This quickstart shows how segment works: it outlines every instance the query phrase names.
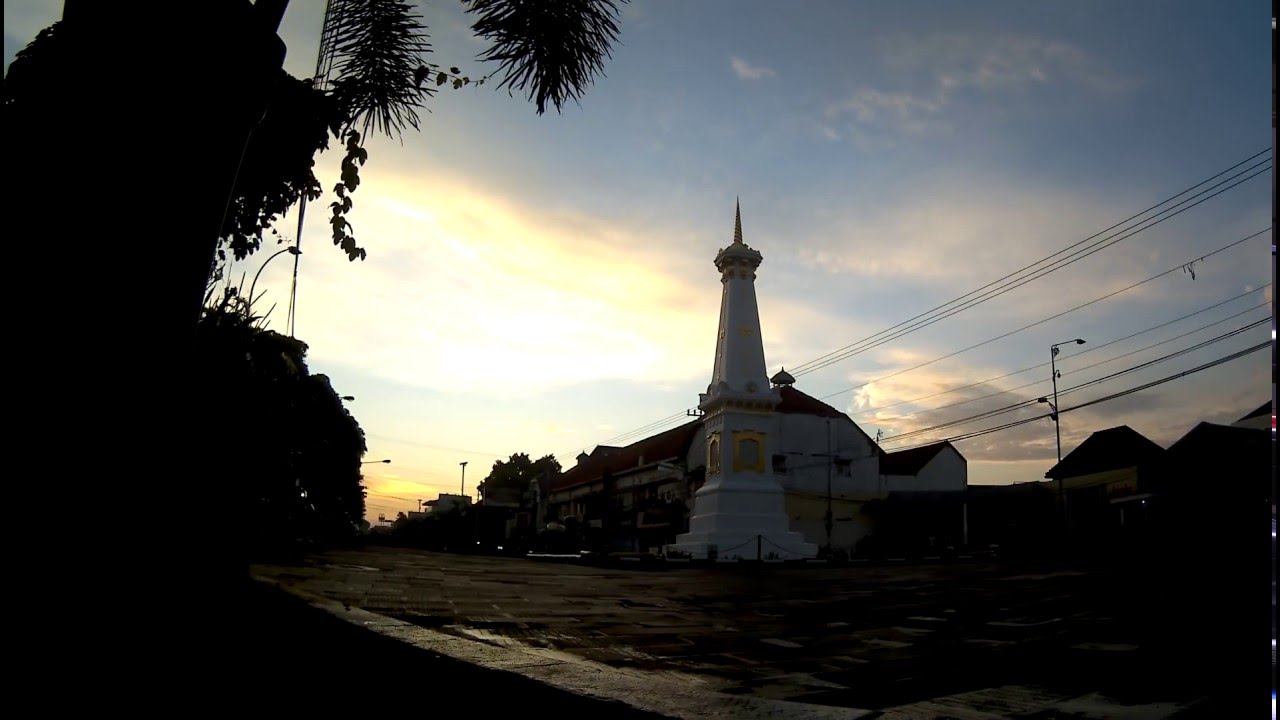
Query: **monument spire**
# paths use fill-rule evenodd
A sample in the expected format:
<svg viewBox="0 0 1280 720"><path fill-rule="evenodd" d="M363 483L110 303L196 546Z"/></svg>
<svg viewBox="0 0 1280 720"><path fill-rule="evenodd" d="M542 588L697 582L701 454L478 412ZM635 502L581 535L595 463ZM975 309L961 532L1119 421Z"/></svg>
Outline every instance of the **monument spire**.
<svg viewBox="0 0 1280 720"><path fill-rule="evenodd" d="M721 296L720 318L711 383L699 399L707 458L705 482L695 494L688 532L678 535L673 548L697 558L807 558L816 556L817 548L791 529L783 487L773 475L777 423L774 408L782 401L779 388L771 387L766 368L754 282L763 255L743 242L739 202L735 201L734 241L716 254L714 262L720 274Z"/></svg>
<svg viewBox="0 0 1280 720"><path fill-rule="evenodd" d="M738 198L735 198L735 226L733 243L740 245L744 244L742 230L740 210L740 202Z"/></svg>
<svg viewBox="0 0 1280 720"><path fill-rule="evenodd" d="M779 400L770 390L761 335L761 328L754 283L762 258L761 253L743 243L740 204L735 201L735 227L733 243L719 251L713 262L721 274L722 292L720 319L711 384L701 405L722 398L725 394L753 396L751 401L773 407Z"/></svg>

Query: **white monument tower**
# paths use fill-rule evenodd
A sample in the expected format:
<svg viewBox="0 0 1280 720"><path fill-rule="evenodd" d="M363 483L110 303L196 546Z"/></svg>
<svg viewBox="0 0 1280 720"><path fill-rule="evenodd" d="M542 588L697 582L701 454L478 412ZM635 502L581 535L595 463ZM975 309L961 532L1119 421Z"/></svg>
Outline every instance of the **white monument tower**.
<svg viewBox="0 0 1280 720"><path fill-rule="evenodd" d="M700 558L738 559L773 558L791 559L816 557L817 547L789 528L784 492L772 473L774 409L781 399L776 389L771 388L766 369L754 284L755 272L763 260L761 254L743 243L740 208L736 208L733 244L719 251L714 262L721 274L722 298L713 375L706 393L700 395L699 409L703 410L707 453L706 482L695 494L689 532L678 536L672 548Z"/></svg>

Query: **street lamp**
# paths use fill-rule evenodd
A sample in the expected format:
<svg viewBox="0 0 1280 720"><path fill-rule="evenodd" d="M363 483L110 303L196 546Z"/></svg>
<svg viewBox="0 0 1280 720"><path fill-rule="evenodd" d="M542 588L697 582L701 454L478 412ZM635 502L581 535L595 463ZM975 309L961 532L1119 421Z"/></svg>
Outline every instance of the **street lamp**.
<svg viewBox="0 0 1280 720"><path fill-rule="evenodd" d="M359 464L376 464L381 463L388 464L391 462L390 459L381 459L383 460L367 461L363 461Z"/></svg>
<svg viewBox="0 0 1280 720"><path fill-rule="evenodd" d="M1060 351L1059 346L1070 344L1084 345L1086 341L1078 338L1073 340L1056 343L1051 346L1051 376L1053 384L1053 399L1051 403L1046 396L1038 398L1038 402L1048 404L1051 409L1051 418L1055 424L1055 433L1057 452L1057 461L1061 464L1060 414L1058 408L1058 393L1056 381L1060 375L1056 368L1056 357ZM1063 517L1065 523L1065 501L1063 489L1063 476L1059 473L1058 481L1059 501L1063 511Z"/></svg>
<svg viewBox="0 0 1280 720"><path fill-rule="evenodd" d="M290 246L277 252L272 255L262 264L257 272L251 285L250 292L248 298L249 303L252 304L254 299L254 290L257 281L263 270L274 258L282 254L287 253L297 256L301 252L296 246Z"/></svg>
<svg viewBox="0 0 1280 720"><path fill-rule="evenodd" d="M340 396L340 399L344 401L354 401L356 397L349 395L343 395L345 396Z"/></svg>
<svg viewBox="0 0 1280 720"><path fill-rule="evenodd" d="M461 489L460 494L465 496L465 469L469 461L464 461L459 463L461 467Z"/></svg>
<svg viewBox="0 0 1280 720"><path fill-rule="evenodd" d="M1051 404L1046 397L1038 398L1039 402L1049 404L1052 410L1051 417L1055 423L1055 430L1057 449L1057 460L1061 463L1060 423L1058 409L1058 394L1056 381L1060 375L1056 368L1056 356L1060 353L1059 346L1069 344L1075 344L1080 345L1085 344L1085 340L1077 338L1073 340L1061 342L1051 345L1051 376L1053 384L1053 400Z"/></svg>

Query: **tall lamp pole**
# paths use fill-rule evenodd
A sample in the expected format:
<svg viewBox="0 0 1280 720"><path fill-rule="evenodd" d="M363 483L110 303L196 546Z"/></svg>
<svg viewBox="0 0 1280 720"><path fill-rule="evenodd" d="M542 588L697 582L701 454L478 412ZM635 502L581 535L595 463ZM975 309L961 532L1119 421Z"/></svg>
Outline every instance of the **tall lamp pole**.
<svg viewBox="0 0 1280 720"><path fill-rule="evenodd" d="M833 521L832 496L832 461L833 463L831 444L831 427L830 418L826 419L827 459L826 505L825 519L826 541L826 553L830 555L832 543Z"/></svg>
<svg viewBox="0 0 1280 720"><path fill-rule="evenodd" d="M461 470L461 489L460 494L465 496L465 469L469 461L464 461L460 462Z"/></svg>
<svg viewBox="0 0 1280 720"><path fill-rule="evenodd" d="M1061 463L1062 458L1061 449L1060 424L1060 416L1058 408L1058 393L1056 381L1061 374L1056 369L1056 357L1059 353L1061 345L1073 344L1082 345L1087 341L1078 338L1073 340L1065 341L1051 345L1051 377L1053 385L1053 399L1051 403L1047 397L1040 397L1038 401L1049 405L1051 409L1051 417L1055 424L1055 433L1057 453L1057 462ZM1062 508L1064 524L1065 526L1066 510L1062 476L1059 472L1058 481L1058 488L1059 502Z"/></svg>
<svg viewBox="0 0 1280 720"><path fill-rule="evenodd" d="M272 260L282 254L287 253L297 256L301 254L299 249L294 246L289 246L273 254L264 261L258 270L251 284L248 300L251 304L254 300L254 290L256 287L256 283L263 270Z"/></svg>

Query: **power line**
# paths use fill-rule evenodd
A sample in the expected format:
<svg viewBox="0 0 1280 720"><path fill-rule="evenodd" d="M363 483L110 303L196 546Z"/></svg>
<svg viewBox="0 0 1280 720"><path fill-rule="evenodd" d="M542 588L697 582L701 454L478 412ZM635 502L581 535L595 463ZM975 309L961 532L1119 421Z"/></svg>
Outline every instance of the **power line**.
<svg viewBox="0 0 1280 720"><path fill-rule="evenodd" d="M1093 385L1172 359L1242 333L1267 323L1270 319L1264 318L1245 326L1190 347L1182 349L1156 359L1059 391L1059 396ZM957 420L884 438L881 442L894 442L904 438L911 437L935 430L991 417L1036 404L1036 400L1026 400L1007 406Z"/></svg>
<svg viewBox="0 0 1280 720"><path fill-rule="evenodd" d="M1059 414L1080 409L1148 389L1231 361L1271 346L1271 341L1267 341L1209 362L1195 368L1110 395L1071 407L1059 409ZM1000 431L1051 417L1049 413L1030 418L1014 421L997 426L950 437L940 440L934 440L896 449L894 453L943 442L957 442Z"/></svg>
<svg viewBox="0 0 1280 720"><path fill-rule="evenodd" d="M965 301L962 305L949 309L943 313L898 330L888 337L881 338L868 345L864 345L869 339L851 345L840 351L838 356L832 357L792 373L796 376L801 376L824 368L943 320L1011 291L1072 264L1188 210L1271 169L1269 165L1228 187L1223 189L1169 215L1120 237L1111 236L1085 249L1071 254L1079 256L1069 260L1065 258L1055 261L1053 265L1037 270L1032 274L995 290L986 292L982 296ZM1098 244L1112 240L1099 248Z"/></svg>
<svg viewBox="0 0 1280 720"><path fill-rule="evenodd" d="M368 437L375 438L390 443L459 453L466 455L489 457L500 459L508 456L501 453L462 449L450 447L434 445L420 442L407 440L376 434L369 433Z"/></svg>
<svg viewBox="0 0 1280 720"><path fill-rule="evenodd" d="M1091 346L1085 350L1069 355L1063 359L1070 359L1106 347L1181 321L1224 305L1269 287L1271 283L1261 286L1180 317L1108 342ZM857 411L850 415L859 416L905 404L909 404L982 385L1029 371L1049 366L1050 362L1044 362L1039 364L983 380L911 399ZM1268 305L1264 303L1258 307Z"/></svg>
<svg viewBox="0 0 1280 720"><path fill-rule="evenodd" d="M978 343L896 372L818 398L824 400L874 384L924 367L986 345L1059 318L1070 313L1108 299L1175 272L1192 263L1199 262L1237 246L1271 230L1266 228L1232 242L1188 262L1181 263L1151 277L1037 321ZM680 413L650 424L641 429L617 437L628 437L660 426L684 415Z"/></svg>
<svg viewBox="0 0 1280 720"><path fill-rule="evenodd" d="M907 320L885 329L865 339L826 354L807 362L801 364L797 369L809 368L803 372L819 369L831 363L825 363L821 367L817 364L834 355L845 351L855 346L872 340L880 336L895 330L918 319L947 307L981 292L992 286L1004 281L1027 270L1043 263L1048 260L1069 250L1096 238L1104 233L1120 227L1170 202L1206 184L1211 182L1220 177L1227 174L1240 167L1270 152L1271 148L1267 148L1256 153L1251 156L1216 174L1158 203L1107 228L1065 248L1055 253L1030 264L1012 273L1008 274L977 289L932 309ZM605 445L612 442L616 442L633 437L640 434L650 431L669 423L681 417L685 416L685 413L676 413L667 417L650 423L634 430L615 436L604 441L598 444ZM1189 201L1193 198L1217 187L1225 182L1229 182L1233 179L1261 165L1263 163L1258 163L1253 166L1225 181L1220 182L1207 190L1203 190L1190 198L1187 198L1175 205L1162 211L1152 218L1148 218L1139 222L1139 225L1153 218ZM1198 201L1192 205L1164 218L1160 221L1167 219L1205 201L1248 180L1266 170L1266 168L1238 182L1231 186ZM826 399L842 393L857 389L863 386L859 386L851 388L826 396L821 399ZM884 340L886 342L906 334L905 332L888 339ZM972 307L972 304L959 308L956 312ZM932 321L944 319L950 315L937 318ZM1146 229L1157 223L1153 223L1141 229ZM860 352L868 348L863 348L854 352ZM1100 242L1104 242L1114 235L1104 239ZM1209 257L1209 255L1200 258L1200 260ZM793 372L793 375L803 374ZM1132 234L1142 231L1138 230ZM993 341L1000 338L993 338ZM1015 289L1011 287L1007 290ZM1126 238L1120 238L1121 241ZM928 322L927 324L932 324L932 322ZM939 360L946 358L937 358ZM923 324L918 327L923 327ZM836 359L831 362L836 362ZM989 297L984 299L991 299ZM1034 277L1030 279L1036 279ZM1072 312L1070 310L1066 312ZM1013 332L1019 332L1020 330ZM958 352L964 352L963 350ZM843 357L840 359L846 359Z"/></svg>
<svg viewBox="0 0 1280 720"><path fill-rule="evenodd" d="M407 502L417 502L416 498L413 500L372 490L366 489L367 494L383 498L387 498Z"/></svg>
<svg viewBox="0 0 1280 720"><path fill-rule="evenodd" d="M1048 317L967 347L911 367L822 397L823 400L873 384L932 364L980 347L1058 318L1075 311L1102 301L1182 269L1189 263L1182 263L1165 271L1141 281L1099 297ZM1264 233L1269 232L1272 228L1267 228L1223 246L1190 262L1198 262L1225 251Z"/></svg>
<svg viewBox="0 0 1280 720"><path fill-rule="evenodd" d="M1180 334L1138 349L1069 371L1065 375L1071 375L1151 349L1205 330L1261 308L1269 307L1271 303L1261 303L1248 309ZM889 418L875 418L876 423L886 423L922 414L970 403L1042 384L1051 381L1045 378L985 395ZM1039 365L1009 374L1011 375L1042 367L1050 363L1043 363ZM1058 361L1060 365L1065 359L1070 359L1086 353L1080 352ZM1120 342L1120 339L1096 347L1096 349ZM1254 324L1266 323L1267 317ZM1133 337L1142 333L1135 333L1124 339ZM1152 327L1140 332L1149 332Z"/></svg>
<svg viewBox="0 0 1280 720"><path fill-rule="evenodd" d="M795 370L803 370L841 352L877 337L985 290L1069 250L1130 222L1167 203L1247 163L1269 152L1271 148L1267 148L1246 159L1150 207L1049 256L1036 261L968 293L870 336L862 340L796 366Z"/></svg>
<svg viewBox="0 0 1280 720"><path fill-rule="evenodd" d="M1070 407L1060 408L1059 414L1088 407L1164 384L1240 358L1271 346L1269 341L1243 349L1188 370ZM1193 351L1266 323L1270 320L1264 319L1192 347L1181 350L1166 356L1059 392L1060 395L1099 383ZM993 427L949 437L941 440L933 440L884 452L895 453L944 442L957 442L1049 418L1049 413L1006 423ZM871 459L880 455L880 448L874 448L871 454L842 457L835 454L823 461L786 467L787 473L824 466L833 462L851 462ZM982 418L988 414L973 418L928 428L930 430ZM1029 401L1009 407L1012 409L1034 403ZM808 493L813 497L826 498L822 493ZM788 491L789 495L806 493ZM912 435L925 431L913 431ZM882 442L894 439L884 438Z"/></svg>
<svg viewBox="0 0 1280 720"><path fill-rule="evenodd" d="M1166 355L1066 389L1060 390L1058 394L1060 396L1131 373L1203 348L1268 323L1270 319L1264 318L1190 347L1182 349ZM913 437L936 430L992 417L1036 404L1038 400L1026 400L1007 406L964 418L883 438L881 442L894 442L906 438Z"/></svg>
<svg viewBox="0 0 1280 720"><path fill-rule="evenodd" d="M679 412L657 421L652 422L646 425L636 429L608 439L598 444L603 445L607 445L612 442L622 441L637 434L643 433L649 430L683 417L687 417L686 412Z"/></svg>

